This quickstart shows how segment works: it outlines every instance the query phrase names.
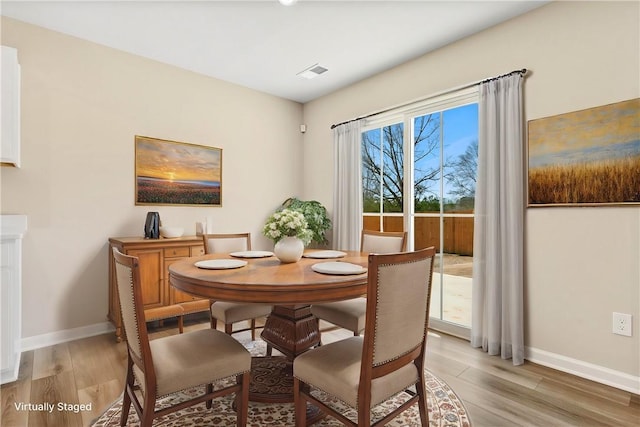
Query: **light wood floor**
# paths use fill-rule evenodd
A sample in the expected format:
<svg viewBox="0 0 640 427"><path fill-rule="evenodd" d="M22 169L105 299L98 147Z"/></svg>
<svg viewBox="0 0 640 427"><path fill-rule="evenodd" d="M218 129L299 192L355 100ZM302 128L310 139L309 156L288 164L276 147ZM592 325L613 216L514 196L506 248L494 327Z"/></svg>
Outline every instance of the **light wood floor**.
<svg viewBox="0 0 640 427"><path fill-rule="evenodd" d="M427 345L428 349L427 363L430 370L447 382L464 402L475 427L552 426L640 426L640 396L530 363L515 368L509 361L487 355L478 349L472 349L467 342L450 336L430 332ZM70 342L23 353L18 381L1 387L1 426L12 427L25 426L50 427L86 426L122 393L126 359L125 343L116 344L114 335L108 334ZM91 410L80 410L71 406L65 411L54 410L50 413L40 411L18 410L15 403L39 403L43 402L64 403L71 405L91 403ZM153 338L177 332L174 324L168 323L163 327L156 326L150 329ZM323 333L323 342L329 342L349 336L348 332L336 330ZM187 320L186 331L208 327L208 320L200 318Z"/></svg>

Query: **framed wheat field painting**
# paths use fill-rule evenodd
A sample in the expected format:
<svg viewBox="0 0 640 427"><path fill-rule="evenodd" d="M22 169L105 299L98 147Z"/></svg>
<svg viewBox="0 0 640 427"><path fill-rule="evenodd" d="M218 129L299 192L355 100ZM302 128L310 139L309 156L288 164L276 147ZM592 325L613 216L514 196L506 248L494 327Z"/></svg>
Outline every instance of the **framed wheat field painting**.
<svg viewBox="0 0 640 427"><path fill-rule="evenodd" d="M222 179L222 150L218 148L135 135L135 205L178 205L201 206L221 206Z"/></svg>
<svg viewBox="0 0 640 427"><path fill-rule="evenodd" d="M528 206L585 206L640 205L640 98L530 121L528 125L529 150L528 155Z"/></svg>

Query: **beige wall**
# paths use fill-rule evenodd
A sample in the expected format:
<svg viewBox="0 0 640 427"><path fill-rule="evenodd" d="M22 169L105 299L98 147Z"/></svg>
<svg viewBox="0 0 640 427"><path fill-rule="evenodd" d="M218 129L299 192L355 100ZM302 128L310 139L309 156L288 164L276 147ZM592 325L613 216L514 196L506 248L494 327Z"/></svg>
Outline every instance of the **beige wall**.
<svg viewBox="0 0 640 427"><path fill-rule="evenodd" d="M635 2L555 2L381 74L304 105L304 120L308 127L304 145L305 172L304 197L319 199L332 211L332 124L472 82L522 68L531 70L525 81L525 113L528 120L639 97L640 43L639 3ZM640 374L640 233L640 207L566 208L531 208L526 211L526 344L536 357L550 352L558 360L564 357L577 360L587 371L591 364L628 374L637 378ZM613 311L633 314L634 337L629 338L611 334Z"/></svg>
<svg viewBox="0 0 640 427"><path fill-rule="evenodd" d="M256 249L273 247L260 233L264 219L287 197L301 194L302 136L299 131L303 107L299 104L2 17L2 44L17 48L22 72L22 168L1 168L2 212L28 215L28 230L23 243L23 339L104 322L107 311L107 239L111 236L142 235L146 211L157 210L164 224L184 226L188 234L195 234L195 222L213 215L217 232L251 231ZM223 148L223 206L218 208L151 206L134 206L134 138L136 134Z"/></svg>

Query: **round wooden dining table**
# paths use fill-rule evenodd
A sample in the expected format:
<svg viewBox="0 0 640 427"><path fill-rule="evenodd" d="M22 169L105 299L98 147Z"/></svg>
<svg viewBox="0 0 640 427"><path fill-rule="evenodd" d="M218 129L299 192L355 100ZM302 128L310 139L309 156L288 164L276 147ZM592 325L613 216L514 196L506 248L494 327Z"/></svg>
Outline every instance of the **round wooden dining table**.
<svg viewBox="0 0 640 427"><path fill-rule="evenodd" d="M171 285L184 292L197 296L221 301L272 304L274 308L266 321L261 337L285 356L283 357L254 357L250 398L255 401L278 402L288 402L293 400L292 390L291 362L298 355L319 344L320 338L317 319L310 312L310 304L344 300L366 295L368 253L345 251L345 256L337 259L322 259L303 257L300 261L292 263L282 263L274 256L259 258L235 258L227 254L210 254L172 263L169 267L169 277ZM326 262L344 262L363 266L362 274L322 274L313 270L312 265ZM247 261L246 265L238 268L218 269L199 268L195 264L201 260L228 259ZM305 251L305 256L312 256L312 251ZM313 419L313 414L307 414Z"/></svg>

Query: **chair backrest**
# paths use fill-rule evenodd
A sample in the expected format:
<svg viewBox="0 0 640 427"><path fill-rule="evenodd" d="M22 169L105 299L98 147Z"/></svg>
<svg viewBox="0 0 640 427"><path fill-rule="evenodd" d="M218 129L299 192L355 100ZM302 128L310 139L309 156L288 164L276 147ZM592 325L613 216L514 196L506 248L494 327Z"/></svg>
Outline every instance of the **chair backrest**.
<svg viewBox="0 0 640 427"><path fill-rule="evenodd" d="M139 261L137 257L122 254L117 248L113 248L113 253L116 277L117 288L123 323L126 335L128 350L135 365L137 374L142 376L139 379L144 384L146 367L152 367L152 362L143 304L139 268Z"/></svg>
<svg viewBox="0 0 640 427"><path fill-rule="evenodd" d="M205 254L235 252L240 251L251 250L251 237L250 233L233 233L231 234L203 234L203 239Z"/></svg>
<svg viewBox="0 0 640 427"><path fill-rule="evenodd" d="M368 230L362 230L361 241L361 251L365 252L383 254L402 252L406 251L406 246L407 232L383 232Z"/></svg>
<svg viewBox="0 0 640 427"><path fill-rule="evenodd" d="M368 383L373 379L415 361L421 365L425 353L435 249L432 247L418 251L390 254L369 254L368 291L361 377L361 385Z"/></svg>

